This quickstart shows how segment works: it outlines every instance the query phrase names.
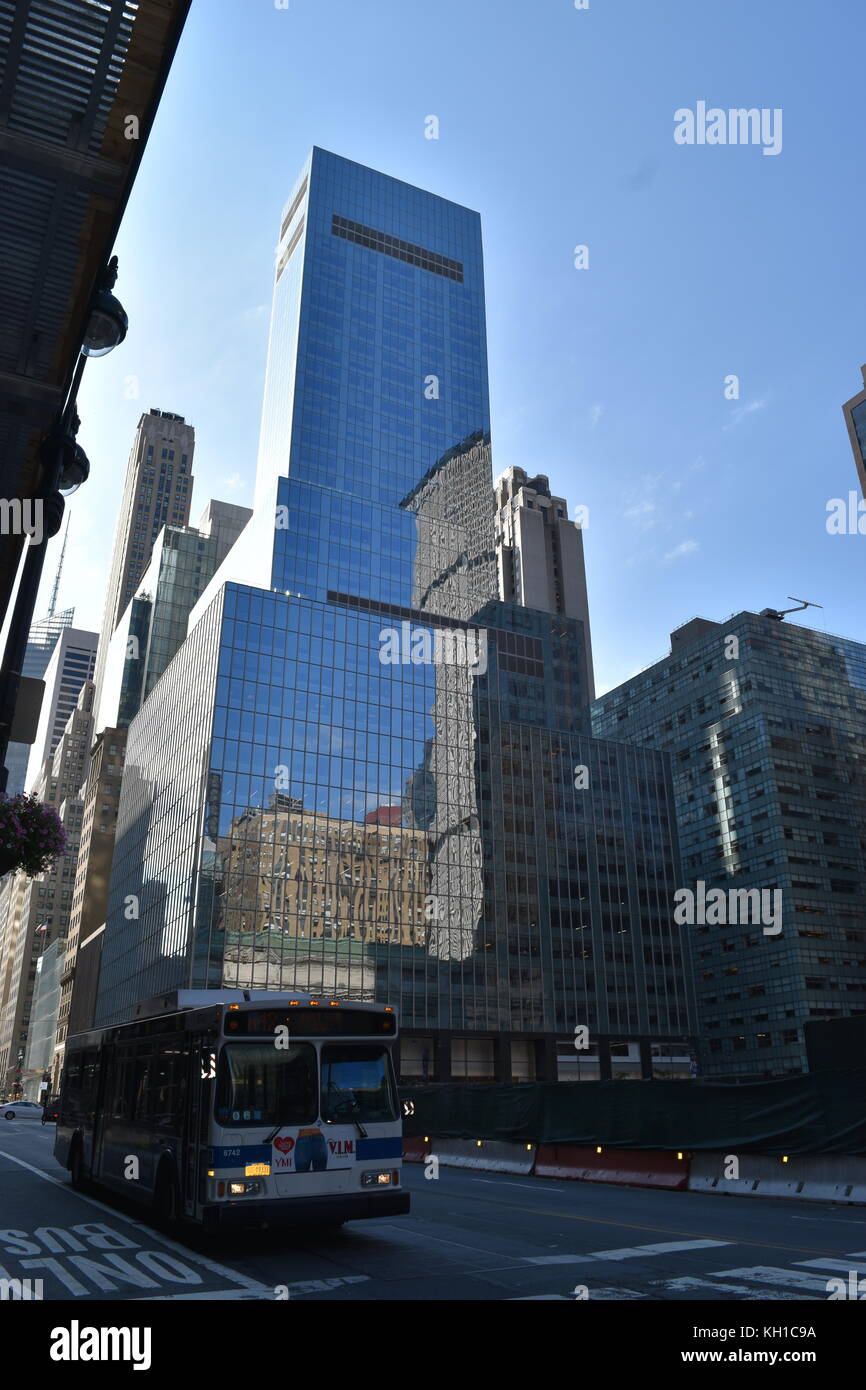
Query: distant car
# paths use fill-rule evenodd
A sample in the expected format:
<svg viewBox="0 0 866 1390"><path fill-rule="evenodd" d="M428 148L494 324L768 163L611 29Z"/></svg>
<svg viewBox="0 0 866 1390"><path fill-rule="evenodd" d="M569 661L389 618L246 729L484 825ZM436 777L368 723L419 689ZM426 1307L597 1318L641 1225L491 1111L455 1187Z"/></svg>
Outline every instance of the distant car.
<svg viewBox="0 0 866 1390"><path fill-rule="evenodd" d="M0 1112L6 1120L25 1119L41 1119L42 1113L42 1106L34 1102L23 1100L4 1103L0 1108Z"/></svg>
<svg viewBox="0 0 866 1390"><path fill-rule="evenodd" d="M42 1123L55 1122L58 1120L60 1111L60 1098L56 1096L48 1099L42 1108Z"/></svg>

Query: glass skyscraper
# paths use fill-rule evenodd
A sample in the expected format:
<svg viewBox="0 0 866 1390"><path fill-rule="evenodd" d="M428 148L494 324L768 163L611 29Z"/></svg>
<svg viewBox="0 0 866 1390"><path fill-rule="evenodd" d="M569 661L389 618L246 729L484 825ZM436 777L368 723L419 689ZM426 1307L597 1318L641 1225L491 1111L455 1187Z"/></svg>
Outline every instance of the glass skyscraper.
<svg viewBox="0 0 866 1390"><path fill-rule="evenodd" d="M39 679L44 676L59 637L64 630L71 627L75 609L69 609L56 614L51 613L43 619L34 621L30 629L22 669L22 675ZM6 792L7 796L13 796L25 790L30 752L30 745L9 742L6 760L8 774Z"/></svg>
<svg viewBox="0 0 866 1390"><path fill-rule="evenodd" d="M490 448L481 234L477 213L315 148L284 209L279 235L254 515L190 615L189 635L130 726L95 1022L127 1017L136 1000L183 985L294 989L390 1001L402 1011L404 1071L435 1074L555 1074L555 1037L585 1022L614 1037L687 1037L688 987L678 930L659 917L659 892L673 891L678 871L665 756L591 742L583 624L576 618L499 603ZM576 769L589 765L590 794Z"/></svg>

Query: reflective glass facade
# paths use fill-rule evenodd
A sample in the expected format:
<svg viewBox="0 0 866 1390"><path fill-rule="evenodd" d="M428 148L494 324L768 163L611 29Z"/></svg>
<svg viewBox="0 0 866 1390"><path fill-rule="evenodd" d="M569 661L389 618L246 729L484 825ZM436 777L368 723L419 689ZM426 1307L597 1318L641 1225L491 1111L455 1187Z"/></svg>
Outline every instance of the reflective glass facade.
<svg viewBox="0 0 866 1390"><path fill-rule="evenodd" d="M582 622L497 601L480 231L477 214L316 149L288 201L281 225L254 517L190 618L190 633L130 726L96 1022L126 1017L137 999L183 985L294 989L393 1003L406 1030L555 1037L582 1023L616 1035L686 1038L690 1017L682 934L658 914L679 875L665 756L591 741ZM589 790L575 788L577 766L589 767Z"/></svg>
<svg viewBox="0 0 866 1390"><path fill-rule="evenodd" d="M70 609L34 622L31 626L25 651L21 674L25 676L40 679L44 676L57 641L62 631L72 625L75 609ZM7 779L6 794L11 797L25 790L30 749L29 745L10 741L6 755Z"/></svg>
<svg viewBox="0 0 866 1390"><path fill-rule="evenodd" d="M198 527L165 527L160 531L149 563L136 594L123 613L107 645L97 727L126 728L186 637L190 612L251 515L248 509L211 499Z"/></svg>
<svg viewBox="0 0 866 1390"><path fill-rule="evenodd" d="M752 922L691 925L703 1072L713 1077L770 1076L807 1070L803 1023L866 1012L866 840L866 646L754 614L742 613L706 631L683 648L595 702L593 714L596 733L671 752L685 885L724 889L757 888L781 894L781 932L769 935Z"/></svg>

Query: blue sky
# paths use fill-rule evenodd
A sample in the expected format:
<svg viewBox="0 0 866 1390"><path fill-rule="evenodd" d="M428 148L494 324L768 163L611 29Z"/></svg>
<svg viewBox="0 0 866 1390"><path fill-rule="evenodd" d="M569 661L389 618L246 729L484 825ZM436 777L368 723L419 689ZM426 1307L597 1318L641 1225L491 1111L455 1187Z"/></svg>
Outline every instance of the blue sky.
<svg viewBox="0 0 866 1390"><path fill-rule="evenodd" d="M601 692L667 652L669 631L696 614L720 618L744 608L784 607L791 592L825 605L808 615L808 625L866 641L862 581L866 536L828 536L825 504L858 486L840 404L857 391L866 350L863 280L862 0L727 0L724 5L666 0L593 0L584 12L570 0L295 0L195 0L116 247L131 333L121 350L88 366L79 406L92 477L72 502L72 526L60 602L76 607L76 625L97 627L125 466L138 415L154 405L192 420L197 436L193 522L211 495L249 505L255 469L275 243L280 209L310 145L317 144L479 210L484 236L495 473L512 464L547 473L554 491L590 509L585 539L597 684ZM703 100L711 107L782 108L783 150L772 158L754 146L677 146L674 112ZM50 549L39 611L45 607L58 551ZM740 399L724 399L728 375L740 377ZM589 269L574 268L576 245L589 247ZM428 115L439 117L439 140L424 138Z"/></svg>

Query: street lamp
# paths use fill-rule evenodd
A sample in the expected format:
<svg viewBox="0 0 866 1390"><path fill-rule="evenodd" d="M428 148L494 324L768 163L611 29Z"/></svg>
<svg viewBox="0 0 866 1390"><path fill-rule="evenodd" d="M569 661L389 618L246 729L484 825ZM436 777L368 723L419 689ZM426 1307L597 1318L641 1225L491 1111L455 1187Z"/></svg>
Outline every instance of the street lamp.
<svg viewBox="0 0 866 1390"><path fill-rule="evenodd" d="M87 455L75 438L80 422L76 411L65 432L53 438L50 446L56 450L55 465L59 475L56 489L64 496L70 496L89 478L90 464Z"/></svg>
<svg viewBox="0 0 866 1390"><path fill-rule="evenodd" d="M128 317L120 302L111 292L117 278L118 264L116 255L109 262L93 304L81 350L87 357L101 357L108 354L125 339L128 328Z"/></svg>
<svg viewBox="0 0 866 1390"><path fill-rule="evenodd" d="M43 465L40 483L35 500L43 507L44 523L40 544L28 544L15 605L11 617L0 674L0 792L5 791L9 774L4 765L17 701L23 664L42 573L47 542L60 528L65 504L64 495L71 495L89 476L90 466L86 454L75 438L79 425L76 402L84 367L88 357L105 355L125 339L128 327L127 313L111 291L117 278L118 262L116 255L109 260L91 303L91 310L67 400L59 419L45 442L42 452Z"/></svg>

